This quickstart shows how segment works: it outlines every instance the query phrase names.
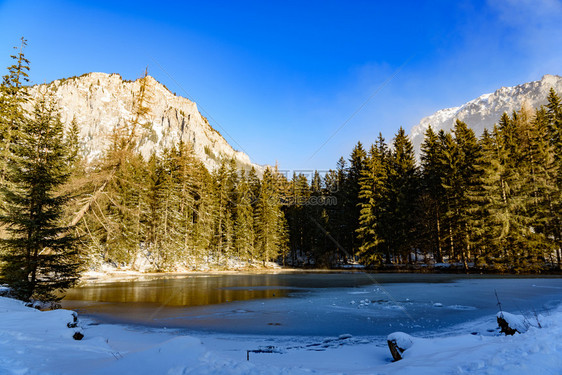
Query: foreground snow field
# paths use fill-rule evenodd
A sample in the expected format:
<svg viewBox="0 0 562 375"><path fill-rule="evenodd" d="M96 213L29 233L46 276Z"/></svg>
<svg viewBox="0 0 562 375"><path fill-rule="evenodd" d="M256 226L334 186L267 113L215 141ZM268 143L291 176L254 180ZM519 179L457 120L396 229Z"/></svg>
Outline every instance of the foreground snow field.
<svg viewBox="0 0 562 375"><path fill-rule="evenodd" d="M454 331L415 338L412 347L405 351L403 360L393 363L384 338L371 338L343 336L330 338L298 337L278 337L207 334L197 337L187 336L182 331L102 324L98 325L81 319L77 327L71 328L74 317L72 311L62 310L42 312L25 306L17 300L0 297L0 374L249 374L504 374L562 374L562 307L558 308L539 318L542 328L530 327L526 333L513 336L497 336L495 315L457 327ZM72 337L77 330L85 337L79 342ZM536 318L528 317L531 323Z"/></svg>

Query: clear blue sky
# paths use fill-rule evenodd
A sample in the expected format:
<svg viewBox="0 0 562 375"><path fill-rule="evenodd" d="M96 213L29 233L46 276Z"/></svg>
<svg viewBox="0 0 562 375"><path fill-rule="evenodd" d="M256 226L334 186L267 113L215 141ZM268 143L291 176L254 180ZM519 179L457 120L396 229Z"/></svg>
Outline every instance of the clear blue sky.
<svg viewBox="0 0 562 375"><path fill-rule="evenodd" d="M26 53L32 64L31 78L35 84L93 71L120 73L126 79L139 78L148 64L150 74L177 93L195 100L213 125L236 148L247 152L254 162L272 164L278 161L281 168L297 170L333 168L340 155L347 158L357 140L369 146L380 132L390 141L401 125L408 131L422 118L440 109L458 105L497 88L539 79L545 74L562 74L562 2L558 0L422 1L157 1L0 1L0 66L7 67L12 47L22 35L30 41ZM325 143L369 98L373 97L338 133ZM382 89L381 84L394 75Z"/></svg>

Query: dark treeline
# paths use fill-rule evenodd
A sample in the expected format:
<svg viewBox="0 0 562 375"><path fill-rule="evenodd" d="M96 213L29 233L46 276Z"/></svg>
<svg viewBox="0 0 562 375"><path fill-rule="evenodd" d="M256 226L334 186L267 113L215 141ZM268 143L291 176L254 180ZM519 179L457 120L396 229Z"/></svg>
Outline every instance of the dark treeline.
<svg viewBox="0 0 562 375"><path fill-rule="evenodd" d="M291 241L290 259L297 264L311 264L332 266L355 260L370 266L422 263L448 263L464 269L475 268L502 272L509 271L519 272L561 268L562 206L562 107L560 97L551 89L547 105L534 110L525 107L511 115L505 114L491 130L486 130L479 140L465 123L457 120L451 132L427 130L421 149L420 164L416 163L413 147L403 129L399 130L390 146L381 137L366 151L360 142L354 148L348 163L343 159L321 179L316 172L310 182L302 175L294 176L290 184L297 196L321 196L320 204L308 202L292 205L286 209Z"/></svg>

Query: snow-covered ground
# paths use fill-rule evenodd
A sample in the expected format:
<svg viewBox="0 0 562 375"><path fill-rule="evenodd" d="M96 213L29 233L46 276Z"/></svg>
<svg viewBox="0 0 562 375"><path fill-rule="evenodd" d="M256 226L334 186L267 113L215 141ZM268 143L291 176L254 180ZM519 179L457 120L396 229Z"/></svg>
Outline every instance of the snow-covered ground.
<svg viewBox="0 0 562 375"><path fill-rule="evenodd" d="M74 318L73 313L67 310L41 312L24 306L20 301L0 297L0 374L268 374L545 374L562 374L562 306L538 317L542 328L537 328L535 316L528 316L529 327L526 333L509 336L498 336L496 317L491 316L457 326L446 332L414 338L412 346L403 353L404 359L393 363L384 338L343 336L328 338L324 337L250 336L227 334L200 334L196 337L186 335L184 331L104 324L97 324L80 318L77 327L71 328ZM79 342L72 337L77 330L85 337Z"/></svg>

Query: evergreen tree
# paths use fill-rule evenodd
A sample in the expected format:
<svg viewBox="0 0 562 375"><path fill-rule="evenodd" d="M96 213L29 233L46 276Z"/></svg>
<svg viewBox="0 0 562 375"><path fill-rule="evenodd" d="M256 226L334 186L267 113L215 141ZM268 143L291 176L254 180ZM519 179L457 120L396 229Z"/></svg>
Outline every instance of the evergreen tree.
<svg viewBox="0 0 562 375"><path fill-rule="evenodd" d="M306 203L305 209L310 239L310 251L309 255L314 262L315 267L328 267L333 263L336 251L335 240L330 240L331 236L329 233L330 228L329 221L330 219L329 214L323 204L323 198L328 192L337 191L338 178L336 172L332 170L328 171L324 177L324 182L319 173L316 169L312 175L310 186L309 200ZM338 218L335 214L333 218L333 223L337 226Z"/></svg>
<svg viewBox="0 0 562 375"><path fill-rule="evenodd" d="M562 219L561 215L562 209L562 156L562 102L559 95L551 88L548 99L546 115L548 123L548 131L550 143L553 148L555 166L556 194L550 205L550 211L553 218L551 228L551 234L554 238L556 242L556 246L555 250L558 269L562 268Z"/></svg>
<svg viewBox="0 0 562 375"><path fill-rule="evenodd" d="M264 173L260 187L260 191L254 215L256 250L260 260L265 264L266 262L274 259L278 256L281 244L285 239L281 237L282 232L279 226L283 224L282 220L279 198L276 183L276 178L273 171L268 167Z"/></svg>
<svg viewBox="0 0 562 375"><path fill-rule="evenodd" d="M505 113L500 120L499 126L495 127L492 136L492 145L491 154L486 155L487 164L482 177L482 184L487 202L485 208L488 214L486 230L490 232L486 237L491 239L490 248L487 253L490 262L499 270L507 270L513 264L519 262L526 252L528 239L531 234L531 221L526 209L527 200L523 177L526 167L522 160L522 155L518 150L518 128L516 122Z"/></svg>
<svg viewBox="0 0 562 375"><path fill-rule="evenodd" d="M456 191L454 194L456 201L455 208L457 217L456 222L458 226L458 238L457 242L459 247L460 257L465 269L468 269L468 263L471 258L472 243L474 238L472 235L474 228L471 227L468 219L472 210L469 192L474 185L479 183L478 169L476 167L477 160L479 159L481 150L476 137L472 129L468 128L467 124L461 121L457 120L453 129L456 146L458 151L459 165L459 180L454 182Z"/></svg>
<svg viewBox="0 0 562 375"><path fill-rule="evenodd" d="M7 226L8 237L1 240L3 249L1 279L12 287L17 297L23 300L35 299L56 300L61 298L61 292L70 287L77 281L79 264L75 238L70 228L61 223L64 205L68 202L69 196L57 193L62 185L67 182L71 163L70 151L65 143L62 123L52 101L48 98L40 98L36 104L32 114L19 120L19 130L17 138L11 140L6 179L8 183L2 190L5 206L0 221Z"/></svg>
<svg viewBox="0 0 562 375"><path fill-rule="evenodd" d="M475 265L485 267L491 263L491 257L494 246L494 238L490 230L492 217L489 211L489 198L488 194L490 183L493 183L492 171L497 168L496 159L496 148L493 136L486 128L482 136L479 141L480 149L480 155L475 164L475 168L478 177L478 181L470 187L467 196L470 202L469 217L466 218L468 224L472 229L472 244L474 248Z"/></svg>
<svg viewBox="0 0 562 375"><path fill-rule="evenodd" d="M213 175L213 179L215 187L214 192L214 197L216 210L215 220L214 239L213 243L215 262L220 265L224 257L225 259L229 257L232 244L233 225L233 221L231 208L232 204L231 198L233 188L230 179L230 170L225 159Z"/></svg>
<svg viewBox="0 0 562 375"><path fill-rule="evenodd" d="M305 175L295 173L292 178L290 196L289 202L290 204L287 210L287 217L290 234L291 259L292 265L298 265L297 260L303 258L304 256L311 257L311 240L312 242L311 227L312 223L308 217L308 208L305 203L309 201L310 195L310 190L308 181Z"/></svg>
<svg viewBox="0 0 562 375"><path fill-rule="evenodd" d="M178 261L182 262L187 265L192 265L203 258L201 250L196 244L195 228L197 224L198 210L197 203L201 196L202 182L200 176L207 172L205 168L195 155L191 145L180 142L177 148L174 152L169 169L173 181L175 200L171 202L172 207L176 206L177 212L175 221L172 228L175 246L179 254L177 255Z"/></svg>
<svg viewBox="0 0 562 375"><path fill-rule="evenodd" d="M194 211L194 254L197 264L199 259L204 258L207 266L211 263L213 252L215 229L217 210L217 203L214 191L215 185L209 172L203 167L196 169L195 179L199 182L196 189L196 195Z"/></svg>
<svg viewBox="0 0 562 375"><path fill-rule="evenodd" d="M20 48L14 47L18 52L11 57L14 63L7 68L8 72L3 77L0 86L0 186L4 183L6 173L8 168L7 163L11 152L10 147L11 143L17 139L20 123L26 114L22 106L28 99L27 92L24 85L29 81L28 75L30 62L24 55L24 50L28 42L22 36Z"/></svg>
<svg viewBox="0 0 562 375"><path fill-rule="evenodd" d="M443 221L444 211L443 204L444 190L441 183L442 177L442 172L441 163L442 157L441 153L442 149L437 135L430 126L426 131L424 141L421 146L422 186L422 193L420 199L422 218L421 223L425 225L422 231L423 238L422 242L427 252L431 253L437 262L443 262L442 240L443 236Z"/></svg>
<svg viewBox="0 0 562 375"><path fill-rule="evenodd" d="M357 231L358 238L360 242L359 253L361 261L368 264L381 264L385 255L388 264L390 261L390 254L387 246L384 251L381 245L384 241L384 222L387 206L386 207L388 173L385 163L385 150L383 147L384 142L381 136L379 146L372 145L365 161L365 167L362 171L359 181L360 187L359 193L360 207L359 227Z"/></svg>
<svg viewBox="0 0 562 375"><path fill-rule="evenodd" d="M252 261L254 257L254 246L255 242L254 233L254 220L252 203L253 201L253 196L249 182L244 172L242 170L237 190L237 200L235 210L235 241L234 245L237 258L241 260Z"/></svg>
<svg viewBox="0 0 562 375"><path fill-rule="evenodd" d="M459 164L461 159L457 156L459 151L452 135L441 130L438 135L441 149L440 157L441 155L440 166L442 171L441 178L441 184L444 190L445 213L444 217L445 227L445 237L444 235L446 253L449 261L458 260L458 245L457 241L459 237L458 209L460 189L462 182Z"/></svg>
<svg viewBox="0 0 562 375"><path fill-rule="evenodd" d="M144 234L143 241L154 263L154 268L158 271L166 270L170 266L175 263L176 257L176 253L182 249L176 248L173 228L176 223L178 202L173 183L172 177L166 165L172 162L173 155L171 150L165 150L163 158L156 157L156 154L152 154L147 164L147 174L145 177L145 188L146 192L142 195L140 204L143 209L143 215L141 219L141 225L145 228L140 232Z"/></svg>
<svg viewBox="0 0 562 375"><path fill-rule="evenodd" d="M348 168L345 181L340 188L344 195L342 204L343 208L344 221L348 227L344 231L349 234L343 245L351 254L354 259L360 245L357 239L357 229L359 228L360 206L360 198L359 200L360 187L359 183L362 172L365 168L365 163L367 155L360 141L351 152Z"/></svg>
<svg viewBox="0 0 562 375"><path fill-rule="evenodd" d="M417 208L419 193L418 188L419 184L417 168L415 164L415 158L412 145L401 126L394 140L390 163L389 185L388 199L390 207L390 213L393 219L394 224L387 227L386 234L386 243L398 254L411 262L411 252L416 249L416 228Z"/></svg>

